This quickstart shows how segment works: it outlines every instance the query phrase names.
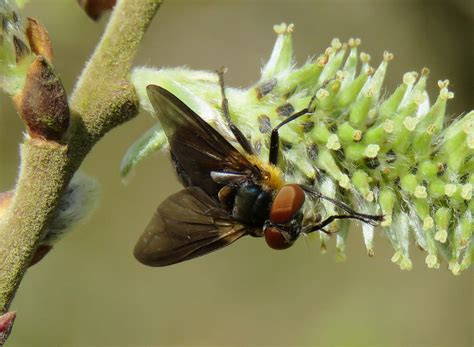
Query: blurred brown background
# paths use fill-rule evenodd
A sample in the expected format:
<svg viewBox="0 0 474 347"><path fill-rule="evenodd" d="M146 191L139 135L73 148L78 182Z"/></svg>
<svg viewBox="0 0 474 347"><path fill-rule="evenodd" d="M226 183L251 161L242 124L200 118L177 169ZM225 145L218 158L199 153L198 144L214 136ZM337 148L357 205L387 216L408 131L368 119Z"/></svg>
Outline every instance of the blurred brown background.
<svg viewBox="0 0 474 347"><path fill-rule="evenodd" d="M386 239L377 237L375 258L367 258L358 229L351 235L347 262L335 263L333 244L326 255L321 255L317 243L308 244L302 239L289 251L277 252L269 249L261 240L249 238L223 250L190 262L166 268L147 268L135 261L131 254L133 246L159 202L180 188L166 154L157 154L140 165L128 185L122 185L118 172L120 161L128 146L154 122L145 114L113 131L99 143L84 163L82 169L99 180L103 187L102 203L90 220L68 237L41 263L28 271L12 307L19 313L9 346L383 346L473 346L474 277L472 270L456 278L444 268L437 271L426 269L423 254L413 247L414 270L405 273L389 261L393 253ZM167 1L161 8L144 41L136 64L152 66L188 66L195 69L215 69L223 65L228 66L227 83L234 86L245 86L257 80L262 63L269 57L275 37L272 26L283 21L296 24L294 42L298 63L304 62L308 56L321 53L334 36L346 41L349 37L361 37L363 50L371 54L374 67L378 64L385 49L395 53L395 60L390 64L386 86L391 91L400 83L403 72L431 68L429 87L431 99L437 94L436 80L448 78L457 97L447 105L453 116L472 109L472 1L325 0L321 1ZM90 21L73 0L32 0L23 12L38 18L49 30L55 49L55 65L69 91L100 36L107 18L97 23ZM23 128L8 99L0 96L0 191L10 189L14 183Z"/></svg>

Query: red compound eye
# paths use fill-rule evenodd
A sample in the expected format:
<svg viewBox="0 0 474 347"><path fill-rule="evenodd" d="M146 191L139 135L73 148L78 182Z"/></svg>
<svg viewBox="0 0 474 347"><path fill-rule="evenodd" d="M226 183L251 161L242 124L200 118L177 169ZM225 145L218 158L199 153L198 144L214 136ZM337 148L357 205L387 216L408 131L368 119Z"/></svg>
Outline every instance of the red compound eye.
<svg viewBox="0 0 474 347"><path fill-rule="evenodd" d="M303 190L299 185L294 184L290 184L284 186L279 190L274 199L270 211L270 219L273 223L278 224L283 224L289 222L293 217L301 208L305 200L305 194Z"/></svg>
<svg viewBox="0 0 474 347"><path fill-rule="evenodd" d="M276 250L281 250L286 249L293 245L293 241L290 241L286 239L281 229L274 227L270 227L265 230L265 235L264 233L265 240L269 247Z"/></svg>

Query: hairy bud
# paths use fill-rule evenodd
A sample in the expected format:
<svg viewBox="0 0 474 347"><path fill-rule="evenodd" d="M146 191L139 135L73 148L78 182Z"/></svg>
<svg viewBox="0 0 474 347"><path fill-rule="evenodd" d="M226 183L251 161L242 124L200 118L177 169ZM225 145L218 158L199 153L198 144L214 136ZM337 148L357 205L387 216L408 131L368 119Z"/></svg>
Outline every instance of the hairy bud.
<svg viewBox="0 0 474 347"><path fill-rule="evenodd" d="M25 85L22 91L13 98L21 117L27 126L30 136L49 140L60 141L68 128L70 115L66 93L62 84L59 78L46 58L40 55L36 57L30 65L27 73Z"/></svg>
<svg viewBox="0 0 474 347"><path fill-rule="evenodd" d="M100 193L100 187L96 180L79 172L74 175L74 176L66 189L53 213L45 231L45 235L32 257L29 266L33 266L44 258L52 249L54 245L65 235L74 229L75 226L89 216L93 211L97 205ZM8 210L14 198L14 190L4 192L0 192L0 221L4 218L8 217Z"/></svg>
<svg viewBox="0 0 474 347"><path fill-rule="evenodd" d="M79 5L81 6L90 18L94 20L98 20L104 12L113 8L116 4L116 0L78 0Z"/></svg>
<svg viewBox="0 0 474 347"><path fill-rule="evenodd" d="M26 33L31 49L35 54L44 56L51 63L53 58L53 54L52 45L48 33L45 27L38 21L31 17L27 17L28 25L26 29Z"/></svg>
<svg viewBox="0 0 474 347"><path fill-rule="evenodd" d="M0 316L0 346L3 346L10 334L16 317L16 313L14 312L8 312Z"/></svg>

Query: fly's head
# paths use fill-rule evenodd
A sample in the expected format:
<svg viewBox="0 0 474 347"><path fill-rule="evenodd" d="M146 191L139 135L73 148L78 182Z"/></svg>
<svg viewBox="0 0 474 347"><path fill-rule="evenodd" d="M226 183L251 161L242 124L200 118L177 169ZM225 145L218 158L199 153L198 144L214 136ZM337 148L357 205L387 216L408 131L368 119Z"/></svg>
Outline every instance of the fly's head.
<svg viewBox="0 0 474 347"><path fill-rule="evenodd" d="M284 186L278 191L273 200L270 210L269 220L267 220L264 226L264 236L267 243L271 248L279 250L290 248L301 233L303 215L301 209L305 200L305 194L303 190L299 185L293 184L289 184Z"/></svg>

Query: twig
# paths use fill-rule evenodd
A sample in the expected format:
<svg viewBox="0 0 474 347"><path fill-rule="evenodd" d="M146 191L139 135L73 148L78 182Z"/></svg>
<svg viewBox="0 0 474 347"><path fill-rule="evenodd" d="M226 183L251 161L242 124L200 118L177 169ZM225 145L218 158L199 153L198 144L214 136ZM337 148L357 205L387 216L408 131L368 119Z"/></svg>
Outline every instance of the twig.
<svg viewBox="0 0 474 347"><path fill-rule="evenodd" d="M138 102L134 89L128 80L129 69L143 35L159 7L162 0L120 0L114 10L103 37L81 75L70 103L72 114L69 136L64 144L36 139L26 138L21 147L21 159L20 170L14 198L7 214L0 224L0 313L7 311L35 250L42 238L50 216L72 176L95 143L106 133L113 128L131 119L137 114Z"/></svg>

